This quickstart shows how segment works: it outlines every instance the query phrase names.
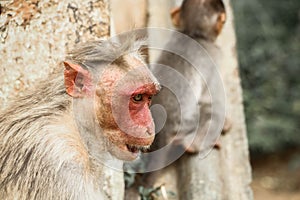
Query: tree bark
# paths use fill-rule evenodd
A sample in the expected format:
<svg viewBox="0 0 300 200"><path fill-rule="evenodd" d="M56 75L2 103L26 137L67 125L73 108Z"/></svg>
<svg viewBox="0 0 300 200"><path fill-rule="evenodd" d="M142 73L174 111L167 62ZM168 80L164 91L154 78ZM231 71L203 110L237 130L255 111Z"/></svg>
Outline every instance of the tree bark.
<svg viewBox="0 0 300 200"><path fill-rule="evenodd" d="M111 5L112 31L112 35L113 35L139 28L143 28L147 26L147 0L111 0Z"/></svg>
<svg viewBox="0 0 300 200"><path fill-rule="evenodd" d="M55 66L60 65L64 58L65 53L77 43L93 39L93 40L108 37L110 24L109 13L109 5L108 0L91 0L87 1L75 0L66 0L62 1L58 0L1 0L0 33L0 55L1 59L0 68L0 103L2 110L6 106L12 97L22 94L22 91L34 86L37 80L44 77L53 70ZM124 187L122 172L118 172L108 167L104 167L103 176L103 180L104 190L109 199L123 199Z"/></svg>
<svg viewBox="0 0 300 200"><path fill-rule="evenodd" d="M221 71L227 96L227 112L230 119L232 120L233 124L231 131L223 137L222 136L221 141L223 146L221 151L222 167L222 172L225 182L223 190L223 199L253 199L252 191L250 187L250 184L252 180L247 137L243 101L241 83L238 66L236 47L236 38L234 30L234 18L230 2L230 0L224 0L227 16L227 22L225 25L224 29L217 42L223 53L223 63L221 67Z"/></svg>

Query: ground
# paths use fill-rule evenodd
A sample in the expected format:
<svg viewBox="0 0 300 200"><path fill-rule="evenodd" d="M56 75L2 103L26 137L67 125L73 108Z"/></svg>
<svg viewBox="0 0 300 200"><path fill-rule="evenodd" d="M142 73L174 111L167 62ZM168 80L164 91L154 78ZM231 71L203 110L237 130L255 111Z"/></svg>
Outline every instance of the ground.
<svg viewBox="0 0 300 200"><path fill-rule="evenodd" d="M251 164L253 171L253 178L252 187L254 194L254 199L259 200L266 200L270 199L275 200L300 200L300 148L294 149L289 149L277 154L273 154L261 156L252 156Z"/></svg>

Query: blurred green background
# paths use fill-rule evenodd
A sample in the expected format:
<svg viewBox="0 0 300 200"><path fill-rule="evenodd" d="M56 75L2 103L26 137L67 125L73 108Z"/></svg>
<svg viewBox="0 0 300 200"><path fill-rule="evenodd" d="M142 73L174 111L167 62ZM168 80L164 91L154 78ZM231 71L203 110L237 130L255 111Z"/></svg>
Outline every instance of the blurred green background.
<svg viewBox="0 0 300 200"><path fill-rule="evenodd" d="M255 0L232 0L232 4L235 16L235 21L238 44L238 49L240 68L240 73L242 82L249 142L252 155L264 153L271 153L280 151L288 147L294 147L300 144L300 41L300 0L288 0L284 1L274 0L265 0L261 1Z"/></svg>

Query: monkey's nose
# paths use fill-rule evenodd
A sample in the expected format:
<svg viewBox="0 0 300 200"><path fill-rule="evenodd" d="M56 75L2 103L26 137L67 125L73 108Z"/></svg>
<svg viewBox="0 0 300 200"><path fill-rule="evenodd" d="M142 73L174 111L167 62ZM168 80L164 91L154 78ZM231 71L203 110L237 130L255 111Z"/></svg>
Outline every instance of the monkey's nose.
<svg viewBox="0 0 300 200"><path fill-rule="evenodd" d="M149 131L147 131L147 133L150 137L152 134L154 134Z"/></svg>
<svg viewBox="0 0 300 200"><path fill-rule="evenodd" d="M154 129L150 127L148 127L147 130L147 134L151 136L152 135L154 134Z"/></svg>

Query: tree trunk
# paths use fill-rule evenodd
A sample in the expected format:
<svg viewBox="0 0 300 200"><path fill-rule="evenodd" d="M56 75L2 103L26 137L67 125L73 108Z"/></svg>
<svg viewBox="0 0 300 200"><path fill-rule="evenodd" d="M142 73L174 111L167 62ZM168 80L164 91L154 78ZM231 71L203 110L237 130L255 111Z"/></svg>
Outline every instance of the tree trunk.
<svg viewBox="0 0 300 200"><path fill-rule="evenodd" d="M1 0L0 35L0 55L1 59L0 68L0 104L2 109L7 105L12 97L19 95L28 88L33 87L37 80L46 76L55 66L60 64L64 59L65 53L77 43L88 40L108 37L110 24L108 0L92 0L88 1L74 0L66 0L62 1L56 0ZM109 199L123 199L124 187L123 178L123 174L107 167L104 168L103 177L104 190Z"/></svg>
<svg viewBox="0 0 300 200"><path fill-rule="evenodd" d="M112 31L112 35L118 34L134 29L143 28L147 26L147 0L111 0L111 5Z"/></svg>
<svg viewBox="0 0 300 200"><path fill-rule="evenodd" d="M243 108L242 92L238 70L236 50L236 42L233 23L233 16L229 0L224 0L227 14L227 21L223 30L217 42L223 53L223 57L221 71L225 87L227 98L227 115L233 123L231 130L225 136L221 136L221 150L214 149L206 158L201 160L197 155L193 156L185 155L176 163L162 170L159 177L156 181L155 186L159 186L163 184L167 191L171 191L176 194L168 199L185 199L192 200L207 199L245 200L252 199L252 192L250 188L251 178L251 170L249 162L249 156L247 139L246 135L245 118ZM150 15L149 26L164 27L170 27L170 18L164 16L168 16L169 10L165 9L171 4L160 0L151 0L149 4ZM155 13L160 13L161 17L155 17ZM153 38L159 39L158 36ZM174 179L178 180L175 183ZM156 59L152 57L151 60ZM159 199L166 199L162 197Z"/></svg>
<svg viewBox="0 0 300 200"><path fill-rule="evenodd" d="M249 161L249 154L247 137L243 101L241 83L239 75L236 46L236 38L234 30L234 19L232 9L230 5L230 0L226 0L224 1L228 18L224 29L217 42L223 53L223 63L221 70L227 96L227 112L230 119L232 120L233 124L231 131L222 138L223 147L221 151L222 165L222 172L225 182L223 190L224 195L222 199L233 199L231 200L240 199L253 199L252 192L250 185L252 178L251 173L251 169Z"/></svg>

